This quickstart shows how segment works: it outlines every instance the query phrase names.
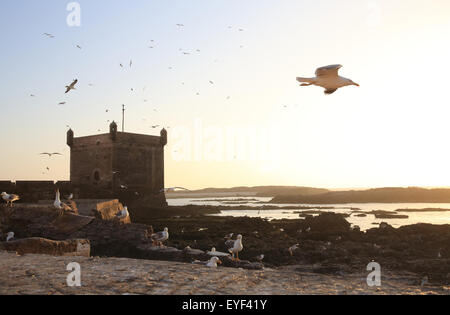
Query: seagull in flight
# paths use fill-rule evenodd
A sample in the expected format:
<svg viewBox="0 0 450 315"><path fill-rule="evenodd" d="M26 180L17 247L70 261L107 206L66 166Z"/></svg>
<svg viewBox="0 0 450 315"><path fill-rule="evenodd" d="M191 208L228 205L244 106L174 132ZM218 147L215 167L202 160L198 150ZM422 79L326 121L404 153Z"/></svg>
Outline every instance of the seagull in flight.
<svg viewBox="0 0 450 315"><path fill-rule="evenodd" d="M66 92L65 92L66 94L72 90L75 90L76 89L75 86L78 82L78 80L76 79L68 86L66 86Z"/></svg>
<svg viewBox="0 0 450 315"><path fill-rule="evenodd" d="M173 187L171 188L167 188L161 189L160 193L161 192L165 192L166 193L170 192L174 192L178 190L190 191L191 190L181 187Z"/></svg>
<svg viewBox="0 0 450 315"><path fill-rule="evenodd" d="M51 34L47 33L45 33L43 34L49 38L54 38L55 36Z"/></svg>
<svg viewBox="0 0 450 315"><path fill-rule="evenodd" d="M58 105L65 105L67 103L65 102L62 102L58 103Z"/></svg>
<svg viewBox="0 0 450 315"><path fill-rule="evenodd" d="M302 82L301 86L307 86L314 85L319 86L325 88L325 94L330 95L337 91L337 89L347 86L354 85L359 87L359 84L356 83L349 79L339 76L338 71L344 66L336 64L338 65L331 65L319 68L316 71L316 77L310 78L297 77L297 81Z"/></svg>
<svg viewBox="0 0 450 315"><path fill-rule="evenodd" d="M82 48L80 45L76 45L77 48L81 50Z"/></svg>
<svg viewBox="0 0 450 315"><path fill-rule="evenodd" d="M44 153L40 153L40 155L49 155L47 156L52 157L54 155L62 155L62 154L57 152L53 153L52 153L42 152Z"/></svg>

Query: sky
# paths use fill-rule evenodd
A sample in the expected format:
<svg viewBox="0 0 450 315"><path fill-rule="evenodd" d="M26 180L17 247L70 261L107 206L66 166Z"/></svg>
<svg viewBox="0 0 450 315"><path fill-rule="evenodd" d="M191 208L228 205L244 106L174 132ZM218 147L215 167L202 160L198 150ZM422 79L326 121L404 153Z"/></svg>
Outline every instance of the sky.
<svg viewBox="0 0 450 315"><path fill-rule="evenodd" d="M0 30L2 41L0 53L0 132L3 142L0 158L0 180L69 180L70 149L65 145L67 125L79 136L107 133L110 120L121 121L121 105L126 104L126 132L158 135L162 127L167 127L170 142L165 150L166 186L181 186L192 188L273 185L315 186L325 188L407 186L450 186L450 149L446 136L450 134L448 84L450 45L450 2L435 0L428 1L300 0L190 0L78 1L80 26L66 22L68 15L75 12L66 10L70 1L54 0L0 1ZM315 69L330 64L343 64L340 74L361 85L342 88L327 97L319 87L299 87L296 76L314 76ZM64 95L66 86L76 77L79 81L76 90ZM40 156L40 152L60 152L64 155L51 158Z"/></svg>

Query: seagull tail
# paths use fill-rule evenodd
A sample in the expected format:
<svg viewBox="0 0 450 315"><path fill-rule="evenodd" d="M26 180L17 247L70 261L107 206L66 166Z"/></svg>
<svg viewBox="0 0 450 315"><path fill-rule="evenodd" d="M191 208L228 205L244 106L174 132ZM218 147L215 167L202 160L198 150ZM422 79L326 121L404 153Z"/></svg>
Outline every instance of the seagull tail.
<svg viewBox="0 0 450 315"><path fill-rule="evenodd" d="M315 79L316 78L308 78L298 77L295 79L299 82L308 83L314 83Z"/></svg>

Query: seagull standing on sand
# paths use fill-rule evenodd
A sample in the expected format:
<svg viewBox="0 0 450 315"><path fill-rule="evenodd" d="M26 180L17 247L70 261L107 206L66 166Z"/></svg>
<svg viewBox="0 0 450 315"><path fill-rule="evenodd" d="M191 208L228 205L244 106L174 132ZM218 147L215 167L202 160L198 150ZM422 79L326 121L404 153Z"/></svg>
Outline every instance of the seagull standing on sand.
<svg viewBox="0 0 450 315"><path fill-rule="evenodd" d="M242 237L242 235L237 235L237 236L236 240L229 240L225 242L225 244L228 250L232 255L232 259L235 260L234 254L235 255L236 253L236 260L240 261L239 260L238 254L243 250Z"/></svg>
<svg viewBox="0 0 450 315"><path fill-rule="evenodd" d="M159 246L161 246L163 242L168 240L169 238L169 234L167 226L164 230L164 231L156 233L152 235L151 234L151 238L155 243L155 241L161 245Z"/></svg>
<svg viewBox="0 0 450 315"><path fill-rule="evenodd" d="M302 82L301 86L307 86L314 85L325 88L325 94L332 94L340 88L347 86L354 85L359 87L359 84L356 83L349 79L339 76L338 72L342 65L331 65L316 69L316 77L312 78L297 77L297 81Z"/></svg>
<svg viewBox="0 0 450 315"><path fill-rule="evenodd" d="M14 232L9 232L8 234L7 232L6 242L9 242L14 240L15 239L15 235Z"/></svg>
<svg viewBox="0 0 450 315"><path fill-rule="evenodd" d="M21 199L20 198L18 195L12 194L7 194L6 192L2 192L1 195L4 201L5 200L7 202L6 205L7 207L9 203L13 208L13 202L14 202Z"/></svg>
<svg viewBox="0 0 450 315"><path fill-rule="evenodd" d="M66 94L72 90L75 90L76 89L75 86L78 82L78 80L76 79L68 86L66 86L66 92L65 92Z"/></svg>

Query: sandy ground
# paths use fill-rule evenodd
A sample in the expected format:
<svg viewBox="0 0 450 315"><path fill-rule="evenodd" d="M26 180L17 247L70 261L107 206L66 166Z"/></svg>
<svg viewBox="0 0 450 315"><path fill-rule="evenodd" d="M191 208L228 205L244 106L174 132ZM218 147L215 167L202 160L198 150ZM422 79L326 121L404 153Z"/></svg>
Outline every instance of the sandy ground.
<svg viewBox="0 0 450 315"><path fill-rule="evenodd" d="M29 255L19 256L12 253L0 252L0 294L12 295L17 294L45 295L52 294L78 294L87 295L96 294L119 295L129 294L174 295L292 295L312 294L317 295L330 294L334 295L355 294L450 294L450 287L420 286L420 280L416 275L408 273L400 274L383 271L382 286L378 288L369 288L366 281L367 274L355 274L340 276L317 274L307 271L307 266L290 266L275 270L269 269L258 271L224 268L212 269L197 265L167 262L112 258L58 257L39 255ZM65 279L70 272L65 269L70 262L78 262L81 266L81 287L69 288Z"/></svg>

